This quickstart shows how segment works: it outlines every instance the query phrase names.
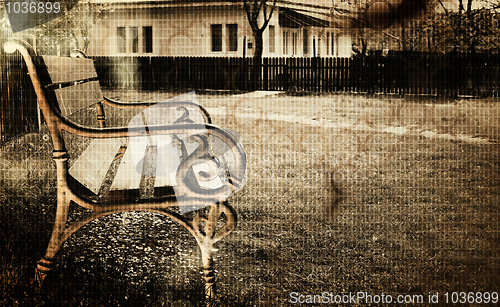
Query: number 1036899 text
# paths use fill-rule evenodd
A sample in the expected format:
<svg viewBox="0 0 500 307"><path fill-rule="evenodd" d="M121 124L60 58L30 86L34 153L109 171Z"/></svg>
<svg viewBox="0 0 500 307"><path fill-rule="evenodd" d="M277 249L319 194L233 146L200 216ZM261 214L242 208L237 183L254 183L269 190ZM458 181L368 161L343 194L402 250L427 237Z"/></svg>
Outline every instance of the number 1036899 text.
<svg viewBox="0 0 500 307"><path fill-rule="evenodd" d="M5 6L7 13L14 13L19 14L17 13L28 14L26 13L36 14L34 13L42 14L59 13L61 9L61 6L59 2L30 2L26 1L24 2L5 2Z"/></svg>
<svg viewBox="0 0 500 307"><path fill-rule="evenodd" d="M462 304L471 304L475 303L477 304L486 303L484 304L493 303L497 303L499 299L498 293L496 292L445 292L444 297L445 303Z"/></svg>

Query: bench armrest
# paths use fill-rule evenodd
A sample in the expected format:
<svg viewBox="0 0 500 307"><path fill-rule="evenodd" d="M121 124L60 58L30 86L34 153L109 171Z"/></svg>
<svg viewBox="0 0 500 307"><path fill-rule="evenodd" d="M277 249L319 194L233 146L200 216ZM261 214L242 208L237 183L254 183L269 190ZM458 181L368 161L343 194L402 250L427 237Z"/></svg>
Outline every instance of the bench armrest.
<svg viewBox="0 0 500 307"><path fill-rule="evenodd" d="M125 102L120 102L104 96L104 99L102 103L110 107L127 109L142 108L151 107L158 104L164 102L131 102L133 103ZM191 101L167 101L169 107L178 107L176 108L189 107L198 109L204 118L204 122L208 124L213 123L207 110L199 104L195 102Z"/></svg>

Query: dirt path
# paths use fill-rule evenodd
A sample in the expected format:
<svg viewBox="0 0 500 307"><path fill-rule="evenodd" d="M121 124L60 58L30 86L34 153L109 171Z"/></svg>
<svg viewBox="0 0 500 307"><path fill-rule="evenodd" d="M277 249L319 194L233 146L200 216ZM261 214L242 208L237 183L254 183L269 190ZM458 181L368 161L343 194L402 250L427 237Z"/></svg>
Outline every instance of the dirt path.
<svg viewBox="0 0 500 307"><path fill-rule="evenodd" d="M382 125L369 125L365 123L355 123L357 124L333 122L330 120L318 119L309 117L292 115L270 114L265 117L267 119L319 127L348 129L356 131L378 132L382 132L400 135L408 134L413 135L417 135L419 134L428 138L433 138L452 141L458 141L477 144L486 144L497 143L484 138L468 135L454 135L442 133L438 133L433 131L423 130L413 126L403 127L398 127ZM262 115L249 111L247 112L239 112L235 115L239 117L246 118L260 119ZM226 116L228 113L225 108L207 108L208 111L211 115Z"/></svg>
<svg viewBox="0 0 500 307"><path fill-rule="evenodd" d="M265 114L265 119L292 123L317 127L347 129L355 131L361 131L402 135L420 135L427 138L469 143L474 144L491 144L496 142L488 139L472 135L441 133L437 131L426 130L421 126L416 125L396 126L377 124L368 124L365 119L354 123L347 120L343 121L307 116L280 114L277 107L272 114ZM262 114L255 109L238 107L236 111L231 112L230 108L224 107L219 107L215 108L207 108L210 114L217 116L235 116L245 118L262 119ZM275 97L284 93L282 92L272 91L268 92L264 91L256 91L250 93L234 95L230 98L235 100L266 99Z"/></svg>

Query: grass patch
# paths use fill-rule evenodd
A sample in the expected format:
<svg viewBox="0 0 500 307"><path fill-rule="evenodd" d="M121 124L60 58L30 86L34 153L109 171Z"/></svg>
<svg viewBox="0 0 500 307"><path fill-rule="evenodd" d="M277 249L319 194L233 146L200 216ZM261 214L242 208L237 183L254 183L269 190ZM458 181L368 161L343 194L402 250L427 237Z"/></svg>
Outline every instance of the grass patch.
<svg viewBox="0 0 500 307"><path fill-rule="evenodd" d="M215 124L241 133L248 160L248 183L229 201L238 214L238 226L230 236L218 243L219 252L215 261L218 279L218 297L212 304L222 306L288 306L291 292L306 294L365 292L372 295L424 295L426 299L428 292L496 292L500 279L499 217L500 153L498 144L469 144L427 138L417 134L399 135L301 124L256 116L263 114L297 115L329 120L355 122L362 118L369 124L400 126L414 125L444 133L476 133L494 140L498 139L496 102L471 101L453 102L410 102L402 106L394 118L391 101L342 95L299 97L280 96L272 98L236 101L232 98L203 95L198 98L207 108L227 108L226 116L214 116ZM52 174L53 170L48 143L44 143L42 134L32 150L41 154L34 159L16 156L15 152L26 150L25 141L6 144L2 147L4 190L1 195L0 258L0 305L119 306L201 306L202 285L199 270L200 255L194 240L178 226L155 214L116 214L91 223L72 237L61 250L58 262L41 293L35 293L29 283L36 262L46 247L54 214L54 177L30 170L35 166ZM428 120L425 107L432 104L435 121ZM449 121L461 124L451 130L442 124ZM255 116L233 116L234 112Z"/></svg>

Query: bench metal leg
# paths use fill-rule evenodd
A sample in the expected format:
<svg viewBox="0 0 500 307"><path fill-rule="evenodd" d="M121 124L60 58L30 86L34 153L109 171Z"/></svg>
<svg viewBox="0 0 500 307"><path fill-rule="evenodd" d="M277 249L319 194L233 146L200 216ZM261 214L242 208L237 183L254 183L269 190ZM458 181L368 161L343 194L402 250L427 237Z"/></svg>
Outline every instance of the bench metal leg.
<svg viewBox="0 0 500 307"><path fill-rule="evenodd" d="M218 250L214 249L214 244L228 235L236 227L236 214L233 209L226 202L211 205L210 210L207 217L205 218L198 215L192 220L192 232L196 239L201 250L202 257L203 277L205 285L205 298L208 300L215 297L215 287L216 279L213 262L213 253ZM224 224L218 222L222 214L224 214L226 220Z"/></svg>
<svg viewBox="0 0 500 307"><path fill-rule="evenodd" d="M45 256L38 262L35 274L35 285L40 288L47 274L52 268L52 262L57 252L65 241L64 233L66 229L66 226L69 209L70 201L67 196L69 193L69 189L66 182L67 177L67 157L62 152L61 156L54 154L54 159L57 165L57 206L55 219L51 237L49 243Z"/></svg>
<svg viewBox="0 0 500 307"><path fill-rule="evenodd" d="M210 299L215 297L215 286L216 278L213 263L213 244L208 244L201 248L202 256L203 275L205 290L205 298Z"/></svg>
<svg viewBox="0 0 500 307"><path fill-rule="evenodd" d="M48 273L52 268L53 264L52 259L47 259L43 258L37 263L37 267L35 271L34 281L36 289L40 289Z"/></svg>
<svg viewBox="0 0 500 307"><path fill-rule="evenodd" d="M67 156L63 153L54 153L54 159L57 165L57 207L55 220L49 244L44 257L38 262L35 275L35 285L40 288L49 271L53 266L53 260L66 239L85 224L93 220L102 216L114 213L128 211L148 211L162 214L171 217L185 227L196 239L201 251L202 260L203 276L205 287L205 298L208 300L215 297L215 284L216 280L214 271L213 254L216 250L214 244L228 235L233 231L236 226L237 220L236 214L227 202L211 204L207 215L199 213L190 221L181 215L161 209L130 206L117 207L108 211L95 212L75 223L67 227L67 221L72 194L67 184Z"/></svg>

